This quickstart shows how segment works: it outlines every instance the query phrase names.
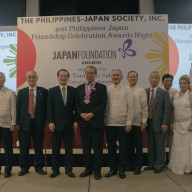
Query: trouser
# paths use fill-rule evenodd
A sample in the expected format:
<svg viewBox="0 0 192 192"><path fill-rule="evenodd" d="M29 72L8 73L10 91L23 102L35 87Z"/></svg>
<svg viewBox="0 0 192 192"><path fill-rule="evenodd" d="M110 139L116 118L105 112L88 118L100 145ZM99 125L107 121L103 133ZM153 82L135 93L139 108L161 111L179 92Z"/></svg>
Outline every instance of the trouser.
<svg viewBox="0 0 192 192"><path fill-rule="evenodd" d="M128 157L128 167L133 168L139 168L139 170L142 166L143 160L142 141L143 143L142 136L141 127L139 126L134 126L133 124L132 129L128 134Z"/></svg>
<svg viewBox="0 0 192 192"><path fill-rule="evenodd" d="M93 170L97 172L101 172L102 163L103 153L104 132L104 128L100 128L84 127L80 127L81 138L83 147L83 154L84 164L85 168L91 172L93 171ZM91 158L91 150L93 147L94 155L94 166Z"/></svg>
<svg viewBox="0 0 192 192"><path fill-rule="evenodd" d="M117 170L117 166L118 167L120 171L125 171L126 164L127 160L127 135L125 131L125 126L107 126L106 129L106 135L107 139L108 149L109 165L111 170ZM118 138L119 144L119 163L117 163L116 154L116 142Z"/></svg>
<svg viewBox="0 0 192 192"><path fill-rule="evenodd" d="M11 172L12 168L13 153L12 140L12 131L10 131L10 128L0 127L0 140L2 140L5 152L5 172Z"/></svg>
<svg viewBox="0 0 192 192"><path fill-rule="evenodd" d="M52 133L52 166L52 170L57 172L58 170L59 172L60 162L60 151L62 140L62 138L65 146L65 166L66 172L71 171L72 171L72 167L73 151L73 129L69 130L71 131L56 132L56 131Z"/></svg>
<svg viewBox="0 0 192 192"><path fill-rule="evenodd" d="M154 131L153 122L153 121L151 118L147 123L148 126L146 130L147 132L148 150L148 157L150 165L157 169L162 169L165 165L165 147L166 133L162 133L161 131Z"/></svg>
<svg viewBox="0 0 192 192"><path fill-rule="evenodd" d="M30 123L30 127L29 132L19 131L19 135L20 151L20 166L22 170L27 171L28 171L30 167L30 163L29 160L30 160L29 156L30 142L32 137L34 150L35 151L35 155L34 166L36 171L43 168L43 144L44 132L38 132L36 128L35 119L31 119Z"/></svg>

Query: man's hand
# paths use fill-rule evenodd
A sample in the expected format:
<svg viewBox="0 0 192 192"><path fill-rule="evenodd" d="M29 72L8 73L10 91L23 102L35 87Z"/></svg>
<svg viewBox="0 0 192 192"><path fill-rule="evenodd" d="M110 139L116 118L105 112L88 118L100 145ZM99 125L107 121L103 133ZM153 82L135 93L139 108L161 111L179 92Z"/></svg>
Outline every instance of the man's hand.
<svg viewBox="0 0 192 192"><path fill-rule="evenodd" d="M161 129L162 133L165 133L167 130L167 125L161 125Z"/></svg>
<svg viewBox="0 0 192 192"><path fill-rule="evenodd" d="M10 131L13 131L16 127L16 125L11 125Z"/></svg>
<svg viewBox="0 0 192 192"><path fill-rule="evenodd" d="M48 126L50 131L53 132L55 131L55 124L53 123L49 123Z"/></svg>
<svg viewBox="0 0 192 192"><path fill-rule="evenodd" d="M88 114L86 113L82 113L81 112L80 117L84 119L84 117Z"/></svg>
<svg viewBox="0 0 192 192"><path fill-rule="evenodd" d="M90 121L94 116L94 114L92 113L83 113L83 115L81 117L86 121Z"/></svg>
<svg viewBox="0 0 192 192"><path fill-rule="evenodd" d="M141 132L143 133L146 127L146 124L142 123L141 124L140 128L141 126Z"/></svg>
<svg viewBox="0 0 192 192"><path fill-rule="evenodd" d="M17 132L18 131L19 131L20 128L19 125L16 125Z"/></svg>
<svg viewBox="0 0 192 192"><path fill-rule="evenodd" d="M132 126L130 125L126 125L125 128L126 133L130 132L132 128Z"/></svg>
<svg viewBox="0 0 192 192"><path fill-rule="evenodd" d="M78 127L78 123L76 122L75 121L73 125L74 133L76 131Z"/></svg>

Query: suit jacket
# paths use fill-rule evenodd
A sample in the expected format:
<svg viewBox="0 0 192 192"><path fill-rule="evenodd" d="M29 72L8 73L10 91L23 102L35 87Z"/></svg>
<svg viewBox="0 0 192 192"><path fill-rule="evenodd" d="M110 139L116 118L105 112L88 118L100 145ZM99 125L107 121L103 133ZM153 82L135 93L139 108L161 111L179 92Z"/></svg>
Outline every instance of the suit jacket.
<svg viewBox="0 0 192 192"><path fill-rule="evenodd" d="M107 102L107 95L106 86L102 84L96 82L95 87L95 91L92 92L90 96L90 102L89 104L85 104L84 100L85 94L85 84L83 84L77 87L76 102L76 110L77 110L79 126L82 127L87 127L89 126L95 128L104 128L104 123L106 106ZM82 118L80 116L81 113L93 113L94 115L94 117L88 122L86 121Z"/></svg>
<svg viewBox="0 0 192 192"><path fill-rule="evenodd" d="M17 99L16 104L16 124L19 125L21 131L28 132L30 127L30 122L31 116L28 112L29 94L29 88L27 87L18 91ZM35 115L36 127L38 132L43 132L45 127L46 119L47 101L48 90L42 87L39 87L37 86L35 110Z"/></svg>
<svg viewBox="0 0 192 192"><path fill-rule="evenodd" d="M66 107L64 104L61 92L60 86L57 86L50 89L49 88L48 100L47 115L48 123L54 123L56 128L57 133L58 132L62 132L64 129L73 131L73 124L75 120L76 122L75 115L75 98L76 90L74 87L68 86L67 87L67 100Z"/></svg>
<svg viewBox="0 0 192 192"><path fill-rule="evenodd" d="M167 91L158 87L156 92L153 109L153 123L154 131L158 131L157 132L161 131L161 125L163 124L168 126L169 124L170 116L171 106L170 99L169 95ZM150 99L150 92L151 88L148 88L146 89L148 105L149 107Z"/></svg>

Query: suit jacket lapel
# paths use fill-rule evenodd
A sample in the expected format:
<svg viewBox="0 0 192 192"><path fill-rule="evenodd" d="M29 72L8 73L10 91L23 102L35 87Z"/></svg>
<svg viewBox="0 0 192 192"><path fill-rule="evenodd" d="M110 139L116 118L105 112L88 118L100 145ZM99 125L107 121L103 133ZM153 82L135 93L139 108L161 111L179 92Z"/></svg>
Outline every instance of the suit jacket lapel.
<svg viewBox="0 0 192 192"><path fill-rule="evenodd" d="M71 95L71 89L68 85L67 88L67 101L66 106L70 104L69 99L70 101Z"/></svg>
<svg viewBox="0 0 192 192"><path fill-rule="evenodd" d="M153 109L156 105L160 94L160 90L158 86L155 97Z"/></svg>
<svg viewBox="0 0 192 192"><path fill-rule="evenodd" d="M36 91L36 97L35 110L35 112L38 106L40 101L41 91L39 87L37 85L37 91L36 89L37 93Z"/></svg>
<svg viewBox="0 0 192 192"><path fill-rule="evenodd" d="M29 104L29 88L27 87L24 91L24 98L26 99L24 99L26 102L27 107Z"/></svg>
<svg viewBox="0 0 192 192"><path fill-rule="evenodd" d="M60 99L60 103L62 103L64 107L63 97L62 96L61 90L59 85L56 89L56 90L58 97L59 101Z"/></svg>
<svg viewBox="0 0 192 192"><path fill-rule="evenodd" d="M148 100L147 98L148 106L149 106L150 101L149 103L150 97L150 88L149 87L146 91L147 95Z"/></svg>

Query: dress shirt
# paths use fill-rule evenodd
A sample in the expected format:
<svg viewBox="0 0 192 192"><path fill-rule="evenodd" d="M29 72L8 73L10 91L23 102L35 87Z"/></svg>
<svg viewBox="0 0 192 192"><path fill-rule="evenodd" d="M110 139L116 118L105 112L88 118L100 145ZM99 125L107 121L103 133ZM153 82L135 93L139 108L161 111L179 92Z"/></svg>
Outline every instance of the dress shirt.
<svg viewBox="0 0 192 192"><path fill-rule="evenodd" d="M15 93L11 90L5 87L2 87L0 90L0 126L6 128L11 128L11 125L16 125L16 97Z"/></svg>
<svg viewBox="0 0 192 192"><path fill-rule="evenodd" d="M107 101L106 120L106 125L109 126L119 126L132 125L133 116L134 114L133 99L133 95L132 91L128 86L119 84L117 85L112 84L107 87Z"/></svg>
<svg viewBox="0 0 192 192"><path fill-rule="evenodd" d="M137 86L133 86L135 87L131 87L131 88L133 92L134 109L134 115L133 122L132 124L136 126L140 126L142 122L143 123L146 124L148 116L148 110L147 95L145 90L144 89Z"/></svg>

